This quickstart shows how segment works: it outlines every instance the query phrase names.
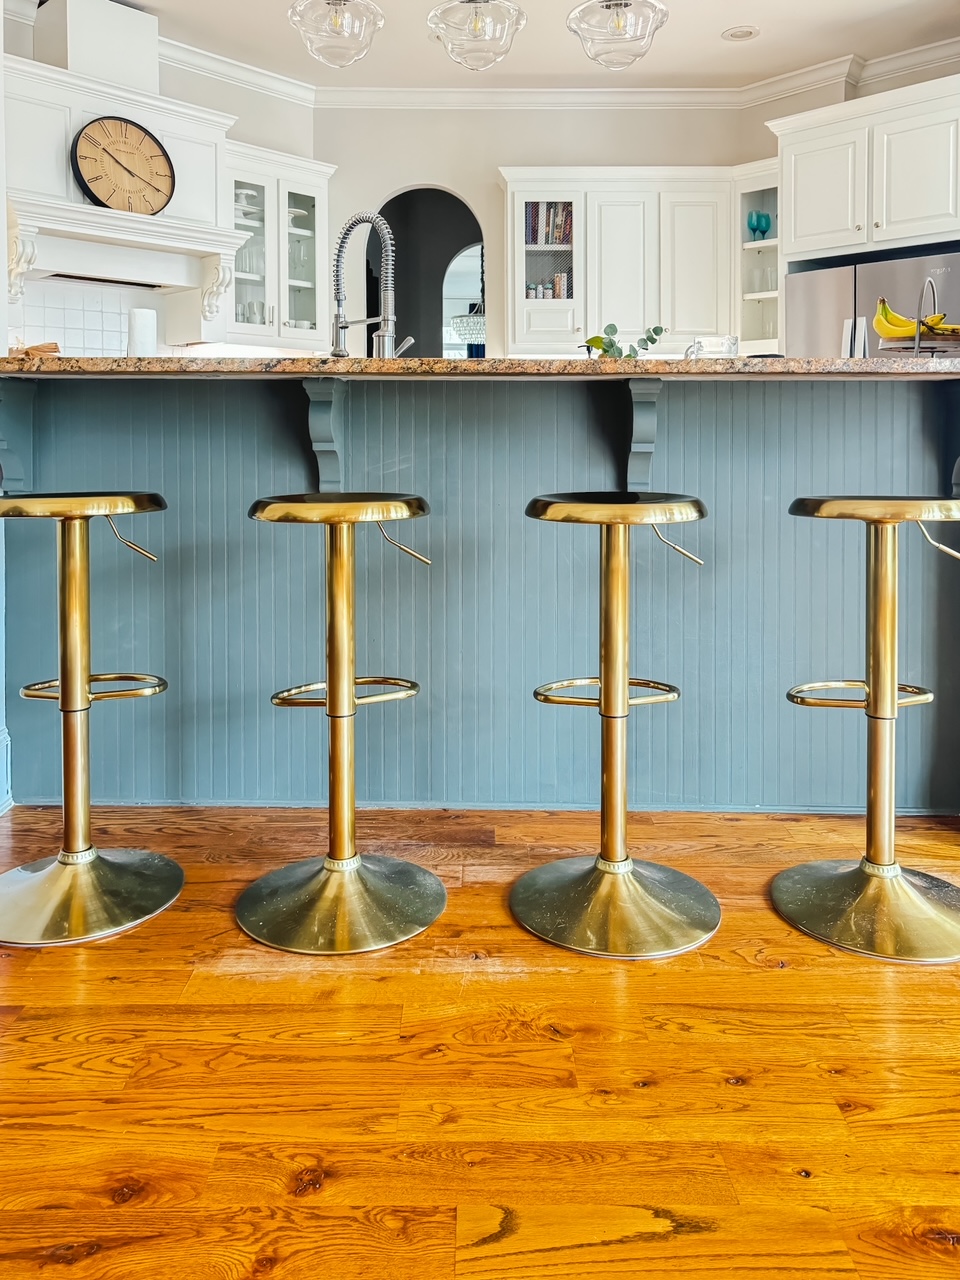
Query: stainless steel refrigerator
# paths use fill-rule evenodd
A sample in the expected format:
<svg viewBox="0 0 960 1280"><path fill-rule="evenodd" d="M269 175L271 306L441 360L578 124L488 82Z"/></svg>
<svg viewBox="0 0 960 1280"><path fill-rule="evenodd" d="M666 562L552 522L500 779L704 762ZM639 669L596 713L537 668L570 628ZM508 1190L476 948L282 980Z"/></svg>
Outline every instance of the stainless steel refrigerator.
<svg viewBox="0 0 960 1280"><path fill-rule="evenodd" d="M945 312L950 323L960 323L960 253L905 258L878 260L857 265L797 272L786 277L785 312L785 355L797 357L826 358L865 353L844 345L848 338L854 344L859 320L861 333L865 332L867 356L881 355L873 324L878 298L885 297L895 312L915 318L921 293L927 278L935 280L939 304L935 309L928 293L923 309L925 316L937 311Z"/></svg>

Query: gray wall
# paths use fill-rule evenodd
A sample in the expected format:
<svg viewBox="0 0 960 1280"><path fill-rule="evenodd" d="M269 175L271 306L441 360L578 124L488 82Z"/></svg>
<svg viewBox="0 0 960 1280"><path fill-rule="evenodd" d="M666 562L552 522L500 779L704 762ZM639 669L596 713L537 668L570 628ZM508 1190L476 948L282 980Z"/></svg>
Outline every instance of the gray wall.
<svg viewBox="0 0 960 1280"><path fill-rule="evenodd" d="M431 517L403 526L401 536L435 559L429 570L387 546L373 527L358 534L359 672L417 678L424 692L409 703L364 708L358 716L358 794L370 802L492 806L597 806L599 725L592 711L542 707L530 695L538 682L596 672L597 534L594 529L539 524L523 518L525 501L538 492L621 484L629 441L630 403L625 384L530 382L351 383L346 402L345 488L420 491L432 503ZM852 810L862 806L863 718L858 713L802 711L783 698L793 682L862 674L863 531L859 526L789 519L785 509L796 494L826 492L935 492L943 489L957 405L945 389L909 384L667 384L662 394L652 486L701 495L711 518L676 535L707 560L701 571L639 531L634 535L633 672L681 685L680 703L635 711L631 731L631 802L637 808ZM272 691L322 676L322 538L315 529L257 525L244 514L256 496L312 489L317 475L306 432L307 398L298 383L93 380L42 382L36 396L35 489L155 488L166 494L168 513L123 521L123 531L161 554L155 567L123 548L100 521L92 532L95 668L161 672L172 686L164 697L93 708L94 798L100 801L245 804L320 804L325 796L323 712L273 709ZM960 673L956 661L960 565L932 551L910 528L903 534L902 680L931 684L939 700L901 718L900 803L910 810L956 810L960 805ZM47 522L9 521L6 527L8 702L17 801L53 801L60 795L56 707L17 699L18 685L56 674L54 534Z"/></svg>

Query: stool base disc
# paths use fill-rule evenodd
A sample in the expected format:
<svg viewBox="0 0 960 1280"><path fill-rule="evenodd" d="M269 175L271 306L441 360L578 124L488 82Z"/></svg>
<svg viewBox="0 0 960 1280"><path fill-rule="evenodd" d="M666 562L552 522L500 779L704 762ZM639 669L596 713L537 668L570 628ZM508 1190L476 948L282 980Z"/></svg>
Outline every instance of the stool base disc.
<svg viewBox="0 0 960 1280"><path fill-rule="evenodd" d="M777 875L771 886L772 903L781 916L804 933L839 948L864 955L892 961L933 964L960 961L960 888L929 874L902 868L900 877L890 878L867 874L856 861L828 860L799 865Z"/></svg>
<svg viewBox="0 0 960 1280"><path fill-rule="evenodd" d="M0 874L0 941L8 945L43 946L76 944L109 937L127 930L159 914L177 898L185 882L182 868L169 858L144 850L120 849L97 852L97 857L80 864L61 863L57 857L46 858Z"/></svg>
<svg viewBox="0 0 960 1280"><path fill-rule="evenodd" d="M241 929L257 940L278 949L300 953L326 955L366 952L388 947L421 933L440 916L446 906L446 891L441 881L431 872L410 862L364 854L353 870L328 870L325 858L313 858L275 870L258 879L244 891L237 904L236 917Z"/></svg>
<svg viewBox="0 0 960 1280"><path fill-rule="evenodd" d="M701 945L715 933L722 918L718 901L704 885L689 876L657 864L633 860L630 873L613 874L598 869L595 857L571 857L533 869L518 880L511 891L510 908L517 921L534 934L563 948L604 957L656 959L680 954Z"/></svg>

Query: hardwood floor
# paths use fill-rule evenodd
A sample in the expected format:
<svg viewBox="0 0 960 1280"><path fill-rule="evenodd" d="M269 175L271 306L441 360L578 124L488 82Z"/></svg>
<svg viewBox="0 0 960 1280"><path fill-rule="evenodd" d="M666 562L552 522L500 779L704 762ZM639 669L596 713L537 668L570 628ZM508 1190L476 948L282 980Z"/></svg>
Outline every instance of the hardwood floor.
<svg viewBox="0 0 960 1280"><path fill-rule="evenodd" d="M179 858L188 875L181 900L152 923L102 944L42 951L0 948L0 1280L69 1273L73 1280L510 1280L958 1280L960 1268L960 1018L957 969L885 965L842 954L795 933L768 908L765 887L777 869L815 856L857 856L860 821L790 817L647 814L631 817L631 842L638 852L699 876L719 895L725 914L719 933L700 951L667 962L627 963L588 958L544 945L511 922L505 899L513 878L544 859L594 848L598 819L588 814L360 812L361 851L402 854L436 870L451 892L446 915L420 938L385 952L329 960L290 955L258 946L235 927L231 907L240 889L264 870L324 850L325 814L301 811L98 809L94 834L105 847L137 843ZM960 881L960 821L906 821L900 824L903 861ZM55 851L59 813L18 809L0 821L0 858L4 867Z"/></svg>

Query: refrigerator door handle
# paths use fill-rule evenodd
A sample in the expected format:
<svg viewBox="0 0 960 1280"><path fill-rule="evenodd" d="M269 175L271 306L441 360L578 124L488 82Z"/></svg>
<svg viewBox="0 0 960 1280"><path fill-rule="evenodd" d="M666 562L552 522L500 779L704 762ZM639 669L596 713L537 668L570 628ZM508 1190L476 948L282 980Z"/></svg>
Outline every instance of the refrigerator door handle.
<svg viewBox="0 0 960 1280"><path fill-rule="evenodd" d="M853 358L866 358L868 353L867 348L867 322L865 316L859 316L856 320L853 354Z"/></svg>
<svg viewBox="0 0 960 1280"><path fill-rule="evenodd" d="M840 359L847 359L851 358L853 344L854 322L852 317L844 319L842 333L840 355Z"/></svg>

